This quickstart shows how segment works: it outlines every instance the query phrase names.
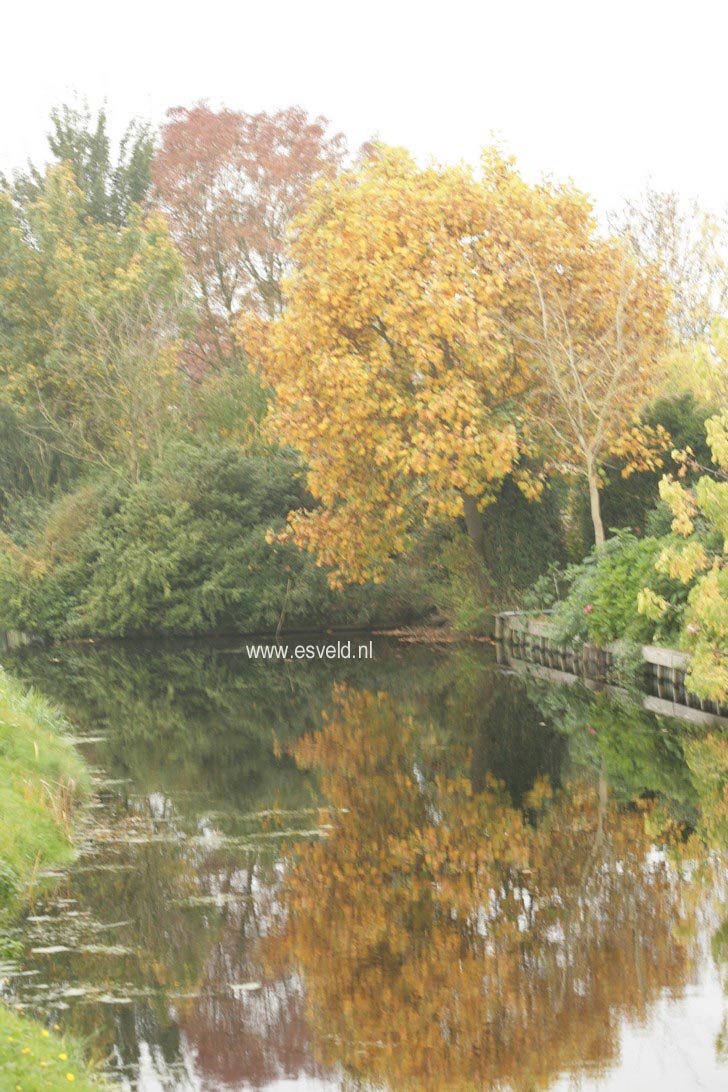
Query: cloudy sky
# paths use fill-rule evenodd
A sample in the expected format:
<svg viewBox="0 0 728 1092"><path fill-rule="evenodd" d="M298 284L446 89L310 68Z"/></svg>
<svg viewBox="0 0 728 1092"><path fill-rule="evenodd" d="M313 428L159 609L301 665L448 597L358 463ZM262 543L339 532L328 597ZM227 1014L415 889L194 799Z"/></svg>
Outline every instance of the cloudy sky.
<svg viewBox="0 0 728 1092"><path fill-rule="evenodd" d="M278 0L276 4L235 0L127 0L123 3L76 0L43 1L13 6L4 15L0 78L3 117L0 133L0 170L44 155L43 135L50 106L81 93L96 107L105 99L118 126L135 113L159 122L167 107L203 99L254 112L296 104L329 117L354 145L371 136L408 147L420 157L472 161L493 133L506 142L531 176L545 171L572 178L604 207L640 189L649 176L658 186L677 189L715 208L728 204L728 3L724 0L609 0L439 0L369 0L364 5L338 0Z"/></svg>

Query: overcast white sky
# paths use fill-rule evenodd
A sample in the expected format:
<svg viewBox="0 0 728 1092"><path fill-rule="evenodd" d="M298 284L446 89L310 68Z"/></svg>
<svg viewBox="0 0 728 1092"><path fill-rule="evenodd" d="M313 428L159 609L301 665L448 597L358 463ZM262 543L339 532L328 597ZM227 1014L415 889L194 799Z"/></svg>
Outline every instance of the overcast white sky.
<svg viewBox="0 0 728 1092"><path fill-rule="evenodd" d="M519 0L417 0L373 0L357 5L343 0L177 1L42 0L32 4L13 3L4 13L0 61L0 170L43 157L49 107L80 93L95 107L105 99L118 126L135 113L159 122L167 107L203 99L254 112L295 104L329 117L354 145L375 134L387 142L405 145L421 157L473 161L492 131L505 140L530 175L547 171L572 178L604 207L641 188L648 175L659 185L695 195L716 209L728 203L728 0Z"/></svg>

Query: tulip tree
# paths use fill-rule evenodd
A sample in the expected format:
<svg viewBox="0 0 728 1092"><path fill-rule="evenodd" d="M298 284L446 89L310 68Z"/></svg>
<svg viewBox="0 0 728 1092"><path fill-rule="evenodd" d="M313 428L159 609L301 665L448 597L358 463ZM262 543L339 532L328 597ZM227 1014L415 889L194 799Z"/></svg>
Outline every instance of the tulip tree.
<svg viewBox="0 0 728 1092"><path fill-rule="evenodd" d="M292 247L293 268L281 316L268 323L246 324L241 336L276 394L270 424L277 438L301 450L309 469L309 487L319 506L291 516L293 537L332 569L333 581L380 579L390 558L406 549L414 527L463 516L476 549L483 552L481 510L495 499L504 476L512 472L528 496L538 494L541 483L520 457L526 455L574 466L583 454L578 433L560 428L561 403L553 394L563 364L552 351L551 326L542 329L543 314L557 294L562 299L574 273L579 306L565 317L583 359L591 336L595 357L604 353L622 285L606 244L600 247L587 199L568 187L526 184L510 162L494 150L485 153L480 174L461 168L418 167L405 151L377 147L361 164L316 189L305 214L296 222ZM595 467L609 445L621 439L639 399L625 396L623 380L634 381L632 330L645 332L657 305L638 323L633 310L651 301L647 292L627 299L621 328L629 333L629 359L612 368L603 387L588 385L585 405L601 397L604 411L593 440Z"/></svg>
<svg viewBox="0 0 728 1092"><path fill-rule="evenodd" d="M361 164L318 189L297 228L292 248L294 268L282 317L257 332L257 355L276 396L271 423L276 436L301 450L309 467L309 488L320 504L315 511L292 515L293 535L334 570L334 579L380 579L389 558L405 549L411 529L420 523L464 515L475 539L478 535L478 509L493 499L504 476L514 468L522 443L524 416L522 404L530 377L514 356L512 339L498 323L507 265L515 259L511 244L491 216L491 197L467 169L419 168L404 151L379 148ZM242 334L255 356L256 332L249 327ZM524 188L519 211L526 216L531 195Z"/></svg>

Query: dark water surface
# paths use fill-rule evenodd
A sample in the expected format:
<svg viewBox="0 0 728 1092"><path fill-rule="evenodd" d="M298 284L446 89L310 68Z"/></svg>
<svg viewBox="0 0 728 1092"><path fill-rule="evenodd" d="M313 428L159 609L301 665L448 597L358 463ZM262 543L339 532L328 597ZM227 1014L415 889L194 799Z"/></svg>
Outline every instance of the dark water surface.
<svg viewBox="0 0 728 1092"><path fill-rule="evenodd" d="M482 645L434 648L379 640L372 661L252 663L241 640L217 645L65 647L19 654L5 663L65 708L94 775L96 793L77 864L39 895L18 934L23 954L2 969L11 999L86 1037L122 1088L135 1090L330 1089L566 1089L687 1092L728 1088L725 982L728 978L728 907L725 900L728 823L728 743L718 731L655 717L625 697L593 694L504 671Z"/></svg>

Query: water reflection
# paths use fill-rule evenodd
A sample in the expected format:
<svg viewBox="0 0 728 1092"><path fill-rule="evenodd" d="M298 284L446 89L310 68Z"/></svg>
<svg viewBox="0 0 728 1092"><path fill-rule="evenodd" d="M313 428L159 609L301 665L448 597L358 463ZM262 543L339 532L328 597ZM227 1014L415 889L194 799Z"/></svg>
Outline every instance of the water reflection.
<svg viewBox="0 0 728 1092"><path fill-rule="evenodd" d="M649 1036L655 1011L710 994L706 983L728 949L716 912L703 895L723 882L722 853L728 831L728 746L717 733L698 732L646 714L624 696L595 695L504 675L482 647L439 650L379 642L373 662L256 664L228 646L63 648L20 654L11 666L63 704L78 726L80 745L96 771L97 795L79 863L35 907L24 927L25 958L9 974L14 997L94 1040L94 1050L126 1089L269 1089L289 1080L308 1088L538 1089L575 1074L589 1090L610 1073L622 1074L626 1029L641 1026ZM713 1042L689 1063L713 1089L720 1052ZM713 1004L707 1026L718 1036L723 1012Z"/></svg>
<svg viewBox="0 0 728 1092"><path fill-rule="evenodd" d="M470 779L442 776L427 769L416 726L404 721L387 696L346 690L339 694L337 711L322 731L302 739L293 749L299 764L321 774L323 793L332 806L332 837L298 849L284 883L285 924L267 947L270 964L281 954L305 976L307 1013L322 1062L376 1087L449 1088L502 1087L543 1088L561 1071L605 1065L617 1056L621 1020L642 1018L662 991L680 992L690 977L691 957L691 920L678 873L653 851L641 808L622 808L611 798L603 778L571 781L567 789L553 793L547 781L539 778L517 809L502 786L487 774L482 791L474 791Z"/></svg>

